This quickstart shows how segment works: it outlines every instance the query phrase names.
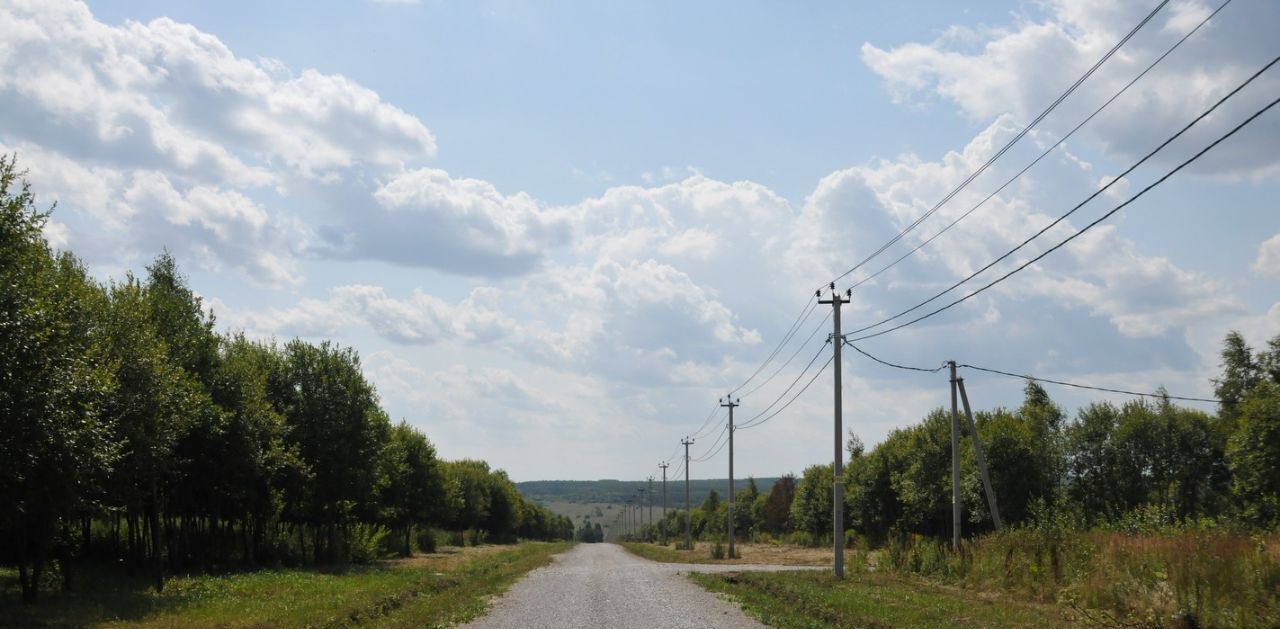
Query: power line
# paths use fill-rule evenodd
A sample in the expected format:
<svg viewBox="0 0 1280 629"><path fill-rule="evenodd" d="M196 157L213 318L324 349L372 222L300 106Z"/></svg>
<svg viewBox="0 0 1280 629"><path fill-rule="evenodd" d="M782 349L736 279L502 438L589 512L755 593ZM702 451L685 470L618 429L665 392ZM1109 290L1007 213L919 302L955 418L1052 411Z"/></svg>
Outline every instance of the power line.
<svg viewBox="0 0 1280 629"><path fill-rule="evenodd" d="M1070 216L1084 205L1108 189L1211 113L1263 73L1280 61L1279 56L1265 66L1133 165L1084 200L1015 247L973 273L942 291L908 309L878 322L850 332L854 335L873 329L916 310L946 294L1007 258ZM986 290L1066 244L1142 196L1240 130L1274 105L1274 101L1163 176L1071 236L989 284L943 307L915 319L882 331L857 337L849 340L859 341L889 333L933 316Z"/></svg>
<svg viewBox="0 0 1280 629"><path fill-rule="evenodd" d="M1083 389L1137 396L1187 401L1222 403L1217 399L1170 395L1166 393L1148 393L1089 385L1049 379L1036 376L1015 373L968 364L958 364L956 368L965 368L1033 381ZM947 367L947 362L937 368L929 369L896 364L873 355L860 348L852 343L846 343L859 353L876 362L896 369L923 372L936 373Z"/></svg>
<svg viewBox="0 0 1280 629"><path fill-rule="evenodd" d="M831 364L834 358L834 354L814 375L809 382L804 385L789 401L771 414L751 424L739 426L739 430L754 428L767 422L785 410L800 397L801 397L813 383Z"/></svg>
<svg viewBox="0 0 1280 629"><path fill-rule="evenodd" d="M833 282L843 279L879 255L921 224L959 193L1009 150L1072 93L1153 18L1170 0L1163 0L1103 56L1043 111L982 165L930 209L876 250L853 267L833 279Z"/></svg>
<svg viewBox="0 0 1280 629"><path fill-rule="evenodd" d="M876 272L855 282L849 289L855 289L872 280L928 245L983 206L1061 145L1127 91L1131 87L1146 75L1183 43L1198 31L1233 0L1225 1L1117 92L1087 117L1008 180L972 207L929 238Z"/></svg>
<svg viewBox="0 0 1280 629"><path fill-rule="evenodd" d="M691 434L690 437L695 439L704 436L704 431L713 426L712 419L716 417L717 413L720 409L718 403L711 411L698 430Z"/></svg>
<svg viewBox="0 0 1280 629"><path fill-rule="evenodd" d="M830 317L831 313L829 311L813 330L805 340L787 360L765 380L760 383L741 397L747 397L767 384L783 371L810 342Z"/></svg>
<svg viewBox="0 0 1280 629"><path fill-rule="evenodd" d="M747 380L730 391L728 395L732 395L752 381L764 368L769 362L773 360L782 349L791 339L800 328L804 321L811 315L817 304L815 300L808 303L806 307L793 323L780 343L758 368L752 374Z"/></svg>
<svg viewBox="0 0 1280 629"><path fill-rule="evenodd" d="M966 364L959 364L957 368L964 368L1033 381L1047 383L1076 388L1136 396L1186 401L1221 403L1218 399L1181 396L1172 395L1165 393L1148 393L1073 383L1064 381L1052 380L1024 374L1020 374Z"/></svg>
<svg viewBox="0 0 1280 629"><path fill-rule="evenodd" d="M826 343L824 343L818 350L808 364L797 376L789 386L771 403L751 418L742 423L745 425L752 423L767 413L786 396L812 367L824 351Z"/></svg>
<svg viewBox="0 0 1280 629"><path fill-rule="evenodd" d="M947 367L946 362L940 366L932 369L918 367L906 366L890 362L875 356L863 350L859 347L849 342L845 343L859 353L876 362L890 367L902 370L907 370L921 372L936 373Z"/></svg>
<svg viewBox="0 0 1280 629"><path fill-rule="evenodd" d="M715 441L704 455L692 459L692 462L704 462L709 460L715 456L727 445L728 441L724 437L727 433L727 425L717 437Z"/></svg>

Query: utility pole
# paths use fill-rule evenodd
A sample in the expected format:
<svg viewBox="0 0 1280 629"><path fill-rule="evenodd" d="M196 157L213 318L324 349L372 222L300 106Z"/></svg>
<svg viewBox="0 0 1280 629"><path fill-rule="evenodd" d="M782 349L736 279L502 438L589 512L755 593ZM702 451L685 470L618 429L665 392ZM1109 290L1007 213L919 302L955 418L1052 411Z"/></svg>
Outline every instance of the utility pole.
<svg viewBox="0 0 1280 629"><path fill-rule="evenodd" d="M686 500L685 523L685 528L686 550L692 550L691 531L691 498L689 482L689 446L693 444L694 440L687 437L680 442L684 445L685 451L685 488Z"/></svg>
<svg viewBox="0 0 1280 629"><path fill-rule="evenodd" d="M647 492L648 504L648 513L649 523L652 527L654 523L653 518L653 491L652 487L654 479L653 476L648 476L648 488Z"/></svg>
<svg viewBox="0 0 1280 629"><path fill-rule="evenodd" d="M846 295L842 296L836 292L834 282L830 284L831 298L827 300L821 299L821 290L816 291L820 304L831 304L833 308L833 334L831 338L834 350L834 449L833 472L833 533L834 575L841 580L844 576L843 499L844 494L843 475L842 382L842 368L841 349L844 341L841 332L841 306L851 300L851 289L846 291Z"/></svg>
<svg viewBox="0 0 1280 629"><path fill-rule="evenodd" d="M952 485L952 522L953 526L952 545L953 551L959 551L961 531L960 473L959 434L959 419L957 395L956 365L954 361L949 361L951 384L951 451Z"/></svg>
<svg viewBox="0 0 1280 629"><path fill-rule="evenodd" d="M993 487L991 483L983 449L978 434L964 384L964 378L957 378L956 383L968 423L975 452L975 458L980 470L989 509L991 513L994 525L997 531L1002 531L1003 527Z"/></svg>
<svg viewBox="0 0 1280 629"><path fill-rule="evenodd" d="M734 506L733 437L735 431L733 417L734 408L740 405L740 398L736 401L730 396L720 399L720 406L729 408L728 421L729 479L728 496L728 508L727 513L728 521L727 528L728 550L728 556L731 560L736 557L734 541Z"/></svg>
<svg viewBox="0 0 1280 629"><path fill-rule="evenodd" d="M669 464L664 461L658 465L662 470L662 494L663 498L662 511L662 517L660 521L661 539L664 546L667 544L667 537L666 528L667 522L666 518L667 512L666 472Z"/></svg>

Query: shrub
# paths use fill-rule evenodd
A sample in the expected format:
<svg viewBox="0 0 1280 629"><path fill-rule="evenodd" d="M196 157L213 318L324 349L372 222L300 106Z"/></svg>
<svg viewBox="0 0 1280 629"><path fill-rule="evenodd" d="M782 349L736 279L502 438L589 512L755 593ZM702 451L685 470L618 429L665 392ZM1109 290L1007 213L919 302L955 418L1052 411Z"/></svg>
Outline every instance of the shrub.
<svg viewBox="0 0 1280 629"><path fill-rule="evenodd" d="M434 553L437 549L437 542L436 533L433 529L427 528L417 530L416 541L418 549L424 553Z"/></svg>
<svg viewBox="0 0 1280 629"><path fill-rule="evenodd" d="M381 548L389 533L388 529L382 526L362 523L357 523L350 528L349 551L350 560L355 563L362 564L370 563L382 556Z"/></svg>

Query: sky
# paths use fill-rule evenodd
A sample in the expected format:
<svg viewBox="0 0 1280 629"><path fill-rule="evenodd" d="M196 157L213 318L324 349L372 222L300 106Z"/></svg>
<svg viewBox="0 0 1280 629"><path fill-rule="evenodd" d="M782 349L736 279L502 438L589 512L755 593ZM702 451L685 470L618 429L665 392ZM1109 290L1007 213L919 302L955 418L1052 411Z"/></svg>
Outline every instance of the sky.
<svg viewBox="0 0 1280 629"><path fill-rule="evenodd" d="M645 479L691 435L694 478L727 476L719 398L734 390L738 425L771 419L735 433L735 475L775 476L831 460L833 444L831 370L816 375L829 356L830 306L815 306L813 292L867 257L962 185L1153 10L1157 2L1096 0L776 3L415 1L267 2L0 0L0 153L16 154L42 205L57 204L45 233L55 248L72 250L104 281L142 270L163 248L172 251L222 328L259 338L330 340L356 348L387 412L425 431L444 458L483 458L518 479ZM1078 238L989 290L939 315L857 345L893 363L932 368L947 360L1113 388L1211 398L1223 336L1236 329L1255 347L1280 333L1280 113L1263 114L1199 159ZM1104 187L1076 213L954 293L957 298L1030 260L1131 197L1280 96L1280 68L1271 68L1124 178L1123 172L1280 54L1280 5L1270 0L1233 0L1062 144L1054 145L1217 9L1221 1L1173 0L993 164L889 249L836 284L842 292L919 245L976 206L972 214L896 266L857 286L842 311L843 331L859 329L912 306L986 265ZM845 349L843 423L870 446L950 401L947 375L890 369ZM1022 381L964 371L969 398L979 410L1019 404ZM1123 396L1049 386L1065 409Z"/></svg>

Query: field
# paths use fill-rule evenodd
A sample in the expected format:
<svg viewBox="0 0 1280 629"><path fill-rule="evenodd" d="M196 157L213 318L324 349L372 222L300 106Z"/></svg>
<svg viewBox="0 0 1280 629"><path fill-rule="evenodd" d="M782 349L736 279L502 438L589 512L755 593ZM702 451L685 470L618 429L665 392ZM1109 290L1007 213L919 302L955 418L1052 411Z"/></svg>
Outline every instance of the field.
<svg viewBox="0 0 1280 629"><path fill-rule="evenodd" d="M148 589L146 578L130 578L117 571L87 569L82 572L76 593L51 592L35 606L20 605L16 573L11 570L0 571L0 626L119 626L167 627L190 626L340 626L358 624L385 626L445 626L475 618L485 611L490 597L501 593L523 574L550 561L551 556L570 548L570 543L526 543L515 546L490 546L444 549L440 552L338 571L287 569L170 578L160 595Z"/></svg>

